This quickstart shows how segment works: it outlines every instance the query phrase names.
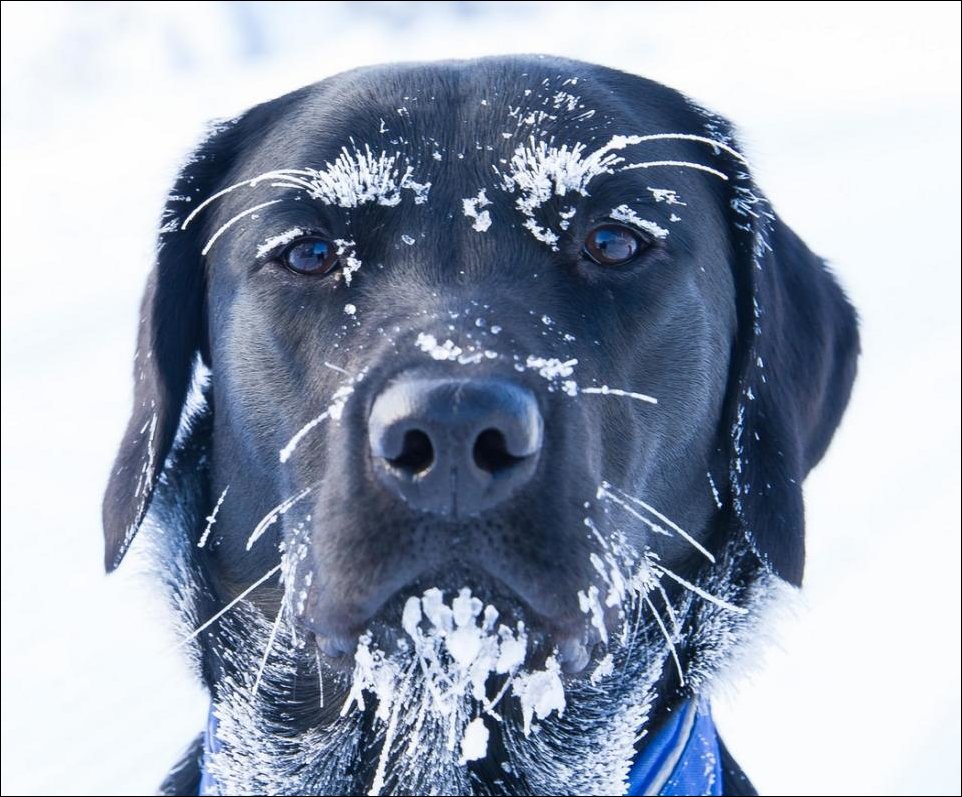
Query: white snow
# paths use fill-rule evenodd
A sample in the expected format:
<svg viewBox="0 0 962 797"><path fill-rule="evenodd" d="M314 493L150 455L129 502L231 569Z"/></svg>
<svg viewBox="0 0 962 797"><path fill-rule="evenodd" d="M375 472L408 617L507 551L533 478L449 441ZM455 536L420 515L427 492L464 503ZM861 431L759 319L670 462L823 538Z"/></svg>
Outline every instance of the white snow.
<svg viewBox="0 0 962 797"><path fill-rule="evenodd" d="M265 239L262 244L258 246L256 253L258 258L262 257L306 234L300 227L293 227L283 232Z"/></svg>
<svg viewBox="0 0 962 797"><path fill-rule="evenodd" d="M646 232L658 239L665 239L670 232L653 221L641 218L627 204L622 204L612 210L609 215L612 219L626 223Z"/></svg>
<svg viewBox="0 0 962 797"><path fill-rule="evenodd" d="M463 351L462 349L449 339L440 344L435 336L427 333L419 333L417 338L415 344L421 351L427 354L436 360L457 360Z"/></svg>
<svg viewBox="0 0 962 797"><path fill-rule="evenodd" d="M487 752L489 737L489 732L481 717L476 717L467 724L461 742L461 764L468 763L467 762L484 758Z"/></svg>
<svg viewBox="0 0 962 797"><path fill-rule="evenodd" d="M538 372L539 376L547 380L553 380L571 376L574 372L574 368L577 364L578 360L574 358L563 361L557 358L546 358L529 354L524 365L529 369L534 370Z"/></svg>
<svg viewBox="0 0 962 797"><path fill-rule="evenodd" d="M472 228L479 232L485 232L490 228L492 221L490 212L482 209L492 204L487 198L485 189L481 188L476 197L463 199L463 212L466 217L474 220Z"/></svg>

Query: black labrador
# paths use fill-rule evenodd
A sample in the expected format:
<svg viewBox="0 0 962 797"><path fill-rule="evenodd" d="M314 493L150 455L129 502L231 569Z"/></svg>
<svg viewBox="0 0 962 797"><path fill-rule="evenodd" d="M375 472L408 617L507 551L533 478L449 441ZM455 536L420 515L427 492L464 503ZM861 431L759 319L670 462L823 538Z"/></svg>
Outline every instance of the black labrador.
<svg viewBox="0 0 962 797"><path fill-rule="evenodd" d="M474 61L384 66L351 71L265 103L214 129L183 167L166 205L158 256L144 295L135 368L135 402L104 500L107 570L116 569L142 523L151 523L158 564L212 703L209 725L163 784L168 793L686 793L751 793L752 787L713 731L707 700L715 675L753 632L756 617L781 583L801 584L804 555L802 481L825 452L849 398L859 352L856 315L828 268L779 218L761 193L726 121L660 84L610 69L553 57L505 57Z"/></svg>

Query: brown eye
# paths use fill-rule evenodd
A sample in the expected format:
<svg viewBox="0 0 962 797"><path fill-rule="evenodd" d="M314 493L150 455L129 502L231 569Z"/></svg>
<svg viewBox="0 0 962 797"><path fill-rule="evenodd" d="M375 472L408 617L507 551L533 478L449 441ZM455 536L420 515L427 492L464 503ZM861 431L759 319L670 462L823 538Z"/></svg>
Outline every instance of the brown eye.
<svg viewBox="0 0 962 797"><path fill-rule="evenodd" d="M322 276L333 270L338 265L338 253L332 243L322 239L313 238L299 240L290 245L283 253L281 257L282 262L291 270L299 274L315 276Z"/></svg>
<svg viewBox="0 0 962 797"><path fill-rule="evenodd" d="M650 245L640 235L629 228L614 224L604 224L591 230L585 240L584 251L587 256L596 263L603 266L617 266L625 264Z"/></svg>

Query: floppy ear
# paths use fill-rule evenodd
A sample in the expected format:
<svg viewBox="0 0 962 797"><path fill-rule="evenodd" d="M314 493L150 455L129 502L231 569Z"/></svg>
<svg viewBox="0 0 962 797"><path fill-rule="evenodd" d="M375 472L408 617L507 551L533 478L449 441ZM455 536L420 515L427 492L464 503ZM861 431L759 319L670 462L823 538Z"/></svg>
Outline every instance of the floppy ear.
<svg viewBox="0 0 962 797"><path fill-rule="evenodd" d="M729 384L730 476L735 520L761 561L779 577L797 586L801 585L805 558L802 482L826 451L847 404L855 376L859 345L856 313L823 259L815 255L774 213L742 162L730 170L730 213L734 227L735 261L734 272L738 305L738 334ZM731 145L735 143L729 125L709 114L707 128L711 136Z"/></svg>
<svg viewBox="0 0 962 797"><path fill-rule="evenodd" d="M134 360L134 406L108 481L102 509L105 540L105 566L108 573L118 566L142 522L176 434L198 354L207 362L205 307L205 275L200 243L204 225L197 223L185 230L181 226L192 209L217 190L229 173L243 140L242 119L214 128L183 167L166 202L155 265L148 279L142 302L136 354Z"/></svg>

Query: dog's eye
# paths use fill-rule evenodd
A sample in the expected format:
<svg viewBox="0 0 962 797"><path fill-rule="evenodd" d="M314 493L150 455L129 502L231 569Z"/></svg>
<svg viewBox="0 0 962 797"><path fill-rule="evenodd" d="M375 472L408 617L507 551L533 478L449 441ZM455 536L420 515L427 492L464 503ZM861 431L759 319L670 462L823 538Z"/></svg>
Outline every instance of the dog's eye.
<svg viewBox="0 0 962 797"><path fill-rule="evenodd" d="M331 242L316 238L298 240L291 245L282 253L281 260L287 268L299 274L315 276L322 276L333 270L338 265L338 254L336 248Z"/></svg>
<svg viewBox="0 0 962 797"><path fill-rule="evenodd" d="M627 263L649 246L649 242L632 229L617 224L603 224L591 230L586 237L584 248L585 254L598 265L607 266L618 266Z"/></svg>

